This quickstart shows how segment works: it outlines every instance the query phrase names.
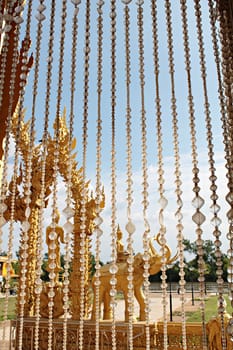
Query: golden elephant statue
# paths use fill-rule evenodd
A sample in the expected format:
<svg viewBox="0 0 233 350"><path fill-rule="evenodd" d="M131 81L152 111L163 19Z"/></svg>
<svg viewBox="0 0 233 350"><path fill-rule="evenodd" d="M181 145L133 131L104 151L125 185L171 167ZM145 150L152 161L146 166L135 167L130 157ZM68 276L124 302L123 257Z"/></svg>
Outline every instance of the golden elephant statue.
<svg viewBox="0 0 233 350"><path fill-rule="evenodd" d="M139 321L145 321L146 317L146 310L145 297L142 288L144 281L143 275L145 262L143 258L143 254L139 253L134 256L133 269L133 275L134 295L139 305ZM112 275L109 270L112 264L106 264L100 268L99 301L99 305L103 304L103 319L106 320L112 319L111 297L110 294L111 286L110 282ZM128 266L127 261L117 263L118 270L115 276L117 280L116 290L123 292L125 303L125 321L127 322L129 318L128 291ZM149 271L150 275L156 274L161 270L162 264L162 256L158 254L153 245L153 240L155 239L161 246L160 237L160 233L154 238L150 240L150 246ZM92 282L92 284L94 295L91 320L96 320L96 286L95 284L96 278L94 275ZM177 254L171 258L171 249L166 245L165 250L165 254L166 264L170 264L177 259Z"/></svg>
<svg viewBox="0 0 233 350"><path fill-rule="evenodd" d="M211 350L223 350L222 337L223 335L225 337L226 349L229 350L233 350L233 344L231 338L231 337L228 333L227 329L229 321L231 317L226 311L223 316L224 326L225 330L225 334L222 334L221 320L219 316L213 318L209 320L206 327L207 329L209 348Z"/></svg>

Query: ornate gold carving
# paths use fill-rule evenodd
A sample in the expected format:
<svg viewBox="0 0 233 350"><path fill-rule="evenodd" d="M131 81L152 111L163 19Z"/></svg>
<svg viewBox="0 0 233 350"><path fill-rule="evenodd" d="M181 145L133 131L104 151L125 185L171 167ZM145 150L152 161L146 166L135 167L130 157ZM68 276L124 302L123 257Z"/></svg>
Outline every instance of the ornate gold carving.
<svg viewBox="0 0 233 350"><path fill-rule="evenodd" d="M73 246L72 267L72 271L70 277L70 288L71 302L70 311L73 319L79 319L80 301L79 303L80 288L77 282L80 278L80 241L81 193L83 180L82 177L82 169L78 169L77 163L75 159L76 155L74 152L70 158L69 149L69 132L66 123L66 110L60 118L59 147L59 157L58 164L59 172L65 182L68 181L68 163L71 158L71 172L72 176L71 193L75 213L74 218ZM34 300L35 296L34 289L35 284L36 254L36 247L38 236L38 227L39 213L41 205L40 197L41 189L41 165L42 161L41 152L41 145L39 144L33 148L32 155L32 177L31 200L30 206L31 212L29 219L30 226L28 246L28 265L27 284L25 315L32 315L34 311ZM90 238L95 226L94 221L96 214L95 210L96 206L96 199L87 192L86 205L87 220L86 221L86 232L87 236L85 246L85 262L86 266L85 287L85 317L87 317L90 309L89 287L90 277L89 278ZM55 148L55 141L50 135L48 138L48 156L46 160L45 195L45 208L47 207L48 199L51 192L54 170L54 160L53 156ZM29 122L22 121L21 126L21 137L19 142L19 146L23 161L27 167L29 137ZM16 201L15 220L23 222L25 218L25 194L21 194L19 189ZM12 123L12 129L14 134L16 133L17 123L17 113L15 113ZM22 185L22 173L20 173L17 182L17 186ZM102 199L99 208L103 208L105 204L104 194L102 192ZM11 197L11 185L9 185L9 193L6 201L10 203ZM76 145L76 139L72 140L72 152ZM4 218L9 219L7 211ZM84 185L88 188L89 182ZM57 253L58 255L59 246L57 246ZM58 229L61 236L61 228Z"/></svg>
<svg viewBox="0 0 233 350"><path fill-rule="evenodd" d="M7 40L8 44L7 43L8 48L6 53L6 57L4 57L5 54L3 50L1 50L0 55L0 66L5 68L4 71L4 84L2 94L2 100L0 104L1 127L0 130L0 159L2 159L3 153L3 148L2 146L6 131L8 114L10 101L9 96L11 80L12 68L14 60L14 44L16 33L16 27L17 25L12 16L11 24L11 29L8 33L7 39L3 39L2 48L4 45L4 41ZM12 115L16 108L21 90L20 85L20 79L22 65L25 65L26 68L25 73L25 80L33 64L33 56L31 55L28 60L26 64L22 64L23 59L28 52L31 43L28 39L22 40L21 48L18 54L17 60L17 64L15 80L14 93L12 109ZM6 7L10 11L9 15L12 15L14 13L16 6L18 6L17 2L11 7L7 6L7 2L3 2L0 9L0 14L3 14Z"/></svg>
<svg viewBox="0 0 233 350"><path fill-rule="evenodd" d="M60 317L64 314L63 305L63 297L62 284L58 282L57 282L55 286L54 287L54 291L55 295L54 298L53 317L56 318ZM40 298L41 307L40 308L40 315L45 318L49 318L49 314L48 303L50 299L48 295L49 293L50 288L48 284L46 282L43 286L43 289Z"/></svg>
<svg viewBox="0 0 233 350"><path fill-rule="evenodd" d="M101 322L100 327L99 348L103 350L107 350L112 348L112 327L111 322ZM78 337L80 326L80 322L72 320L68 320L67 343L67 349L72 350L77 350ZM137 350L145 350L146 329L144 321L133 325L134 349ZM33 341L35 326L35 322L33 318L25 318L24 322L23 339L23 350L31 350L31 345ZM95 338L95 324L90 321L84 321L84 349L94 349L96 345ZM128 345L128 324L116 322L116 333L117 337L116 342L118 350L125 350ZM53 323L53 340L54 348L58 349L62 348L63 340L63 320L56 319ZM40 322L40 350L47 350L48 338L48 334L47 330L48 326L48 321L43 318ZM152 323L149 325L150 337L150 349L155 349L156 339L156 324ZM16 342L15 347L17 348L17 338L16 336ZM191 347L188 350L197 349ZM13 327L15 324L16 321L13 321Z"/></svg>

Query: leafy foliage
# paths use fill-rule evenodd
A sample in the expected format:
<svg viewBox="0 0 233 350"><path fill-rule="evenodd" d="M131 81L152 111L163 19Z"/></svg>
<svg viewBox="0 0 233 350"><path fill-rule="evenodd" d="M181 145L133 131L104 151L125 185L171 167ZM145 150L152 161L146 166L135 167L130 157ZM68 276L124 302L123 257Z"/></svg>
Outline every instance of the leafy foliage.
<svg viewBox="0 0 233 350"><path fill-rule="evenodd" d="M192 242L185 238L183 242L184 246L184 251L188 252L193 258L188 261L185 257L185 280L189 282L192 281L198 281L198 262L197 247L196 242ZM205 280L208 282L215 282L217 278L216 274L217 268L216 264L215 249L214 243L210 240L206 240L203 244L203 249L204 253L203 257L205 264ZM180 278L179 273L179 260L173 266L173 267L167 270L168 281L174 282L178 282ZM227 281L227 276L228 258L226 254L222 254L223 272L223 277L224 281ZM161 272L153 276L150 276L150 282L160 282Z"/></svg>

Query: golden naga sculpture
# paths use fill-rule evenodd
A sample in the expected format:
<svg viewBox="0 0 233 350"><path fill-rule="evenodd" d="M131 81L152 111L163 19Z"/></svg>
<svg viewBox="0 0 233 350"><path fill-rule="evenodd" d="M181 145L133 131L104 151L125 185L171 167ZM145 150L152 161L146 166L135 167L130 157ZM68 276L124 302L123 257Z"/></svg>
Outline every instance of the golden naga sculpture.
<svg viewBox="0 0 233 350"><path fill-rule="evenodd" d="M70 314L73 319L79 319L80 311L80 286L78 282L80 279L80 256L81 242L80 238L81 196L83 185L82 170L77 167L76 155L73 151L76 145L75 139L72 140L71 151L69 145L69 131L66 124L65 110L63 115L60 119L59 128L59 158L58 162L59 172L65 183L68 181L69 173L68 175L69 164L71 164L71 175L72 180L71 187L71 191L74 213L73 248L72 264L72 270L70 276ZM28 272L26 280L26 291L25 316L34 315L34 307L35 295L34 291L35 285L35 276L37 253L37 243L39 235L39 228L38 224L41 207L41 188L42 150L41 144L34 146L32 150L32 157L31 202L30 201L31 213L29 219L30 224L28 246ZM87 190L87 195L85 199L87 216L86 225L85 256L86 265L85 286L85 316L89 314L90 306L89 290L90 278L91 236L95 227L94 222L96 214L96 199ZM45 199L43 204L46 210L51 192L54 170L54 160L55 140L49 135L47 147L48 151L46 160L45 181ZM30 121L25 123L22 119L20 138L18 147L19 147L23 162L23 168L27 169L27 164L29 148L29 135ZM15 201L15 215L14 220L22 223L25 219L25 211L26 207L25 198L25 192L18 191ZM41 303L41 310L45 318L47 301L46 297L47 287L44 285ZM17 112L12 119L12 132L14 136L17 131ZM10 183L6 203L10 209L12 192ZM17 181L17 185L19 189L23 182L23 171L20 171ZM4 213L6 220L9 220L10 210ZM61 298L60 288L58 285L57 292L57 298ZM102 200L100 206L104 208L104 195L102 192ZM89 181L85 185L88 190ZM61 310L57 310L56 312L57 316Z"/></svg>
<svg viewBox="0 0 233 350"><path fill-rule="evenodd" d="M145 262L143 258L143 254L137 253L134 257L133 268L134 270L133 275L134 295L139 305L140 310L139 315L139 321L145 321L146 317L145 306L145 297L143 292L142 287L144 280L143 274L144 270L144 266ZM100 276L99 297L100 303L104 303L103 318L105 320L112 319L112 312L110 304L111 299L110 294L111 285L110 282L112 275L109 270L112 264L106 264L100 268ZM127 296L128 292L128 284L127 280L128 272L128 266L127 261L123 262L117 262L118 270L116 274L117 283L116 287L117 291L122 291L124 296L125 302L125 321L129 321L128 298ZM152 275L157 273L161 270L162 264L162 256L158 254L153 245L153 240L157 241L159 245L161 245L160 238L160 232L155 238L150 240L150 252L149 265L150 263L149 273ZM174 262L177 258L177 254L173 257L171 257L171 252L170 248L166 244L165 249L165 258L166 264L170 264ZM92 320L95 320L96 316L96 305L95 294L96 296L95 288L95 277L94 275L92 286L93 286L94 296L92 315Z"/></svg>

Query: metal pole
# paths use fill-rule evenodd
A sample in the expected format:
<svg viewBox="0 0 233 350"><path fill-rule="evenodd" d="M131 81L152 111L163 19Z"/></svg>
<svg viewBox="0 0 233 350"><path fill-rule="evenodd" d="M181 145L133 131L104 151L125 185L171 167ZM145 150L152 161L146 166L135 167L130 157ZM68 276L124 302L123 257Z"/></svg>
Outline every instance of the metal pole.
<svg viewBox="0 0 233 350"><path fill-rule="evenodd" d="M193 282L192 280L191 285L192 299L192 305L194 305L194 293Z"/></svg>
<svg viewBox="0 0 233 350"><path fill-rule="evenodd" d="M170 296L169 294L170 298L169 297L170 304L170 321L172 322L173 321L172 308L172 288L171 281L169 282L170 288Z"/></svg>

